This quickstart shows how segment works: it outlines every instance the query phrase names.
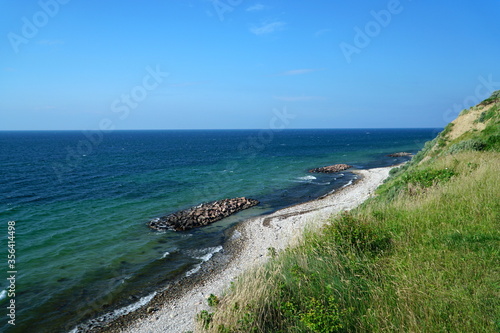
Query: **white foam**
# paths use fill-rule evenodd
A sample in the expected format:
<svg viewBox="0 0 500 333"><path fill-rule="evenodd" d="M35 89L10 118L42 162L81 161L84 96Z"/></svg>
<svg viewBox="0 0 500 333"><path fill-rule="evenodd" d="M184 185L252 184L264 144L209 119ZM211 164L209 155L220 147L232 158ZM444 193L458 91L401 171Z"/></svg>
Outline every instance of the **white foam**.
<svg viewBox="0 0 500 333"><path fill-rule="evenodd" d="M194 257L194 258L202 260L202 262L198 264L192 269L186 272L184 276L188 277L196 273L201 269L201 265L212 258L214 254L220 252L223 248L222 246L219 246L215 247L211 247L204 250L205 251L209 251L203 255Z"/></svg>
<svg viewBox="0 0 500 333"><path fill-rule="evenodd" d="M149 303L158 292L153 292L152 294L145 296L141 298L136 302L127 306L114 310L113 312L107 313L95 319L90 320L86 323L82 325L79 325L72 329L69 333L78 333L82 328L85 332L85 328L92 326L93 323L97 323L101 324L105 322L108 322L118 317L126 315L136 310Z"/></svg>
<svg viewBox="0 0 500 333"><path fill-rule="evenodd" d="M221 246L216 246L218 247L213 247L207 248L208 252L204 255L199 257L194 257L201 260L204 262L205 262L211 259L214 254L221 251L224 248Z"/></svg>
<svg viewBox="0 0 500 333"><path fill-rule="evenodd" d="M154 292L149 295L143 297L138 301L125 307L118 309L113 311L112 314L113 317L117 317L125 315L136 310L149 303L157 293L158 292Z"/></svg>
<svg viewBox="0 0 500 333"><path fill-rule="evenodd" d="M314 176L310 175L302 177L298 177L298 179L303 180L313 180L318 179Z"/></svg>
<svg viewBox="0 0 500 333"><path fill-rule="evenodd" d="M353 180L348 180L350 181L346 184L341 187L343 188L347 187L353 184Z"/></svg>
<svg viewBox="0 0 500 333"><path fill-rule="evenodd" d="M0 293L0 300L1 300L5 299L7 295L7 291L6 290L2 290Z"/></svg>
<svg viewBox="0 0 500 333"><path fill-rule="evenodd" d="M192 269L186 272L185 276L188 277L194 274L200 270L201 269L201 265L199 264L197 265Z"/></svg>
<svg viewBox="0 0 500 333"><path fill-rule="evenodd" d="M167 257L169 254L170 256L170 252L166 251L162 256L161 259L163 259Z"/></svg>

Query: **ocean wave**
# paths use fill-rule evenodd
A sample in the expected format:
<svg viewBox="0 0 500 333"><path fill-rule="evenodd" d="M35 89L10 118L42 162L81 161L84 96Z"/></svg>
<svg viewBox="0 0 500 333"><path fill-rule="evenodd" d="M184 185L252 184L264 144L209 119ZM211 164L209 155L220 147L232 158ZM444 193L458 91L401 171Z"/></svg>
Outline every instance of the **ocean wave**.
<svg viewBox="0 0 500 333"><path fill-rule="evenodd" d="M218 247L213 247L207 248L201 251L205 252L207 253L198 256L194 256L195 260L196 259L202 260L202 262L198 264L193 268L185 273L185 276L188 277L196 273L201 269L201 265L205 262L209 260L213 257L213 255L221 251L224 248L221 246L216 246Z"/></svg>
<svg viewBox="0 0 500 333"><path fill-rule="evenodd" d="M294 182L303 183L310 183L317 179L316 177L311 175L307 175L307 176L298 177L293 180Z"/></svg>
<svg viewBox="0 0 500 333"><path fill-rule="evenodd" d="M2 290L0 293L0 301L6 298L7 294L7 291L6 290Z"/></svg>
<svg viewBox="0 0 500 333"><path fill-rule="evenodd" d="M203 262L210 260L215 253L220 252L223 248L223 247L219 245L220 246L207 248L208 252L205 254L199 257L194 257L196 258L205 261Z"/></svg>
<svg viewBox="0 0 500 333"><path fill-rule="evenodd" d="M343 188L347 187L353 184L353 181L356 179L352 180L348 180L350 181L341 187Z"/></svg>
<svg viewBox="0 0 500 333"><path fill-rule="evenodd" d="M150 294L141 298L136 302L124 307L115 310L111 312L105 314L97 318L87 321L85 324L79 325L72 329L69 333L74 333L83 332L87 331L87 328L98 326L100 326L104 323L109 322L114 319L128 314L136 310L149 303L158 292L154 292Z"/></svg>
<svg viewBox="0 0 500 333"><path fill-rule="evenodd" d="M298 177L298 179L303 180L313 180L317 179L316 177L311 175L306 175L308 176Z"/></svg>
<svg viewBox="0 0 500 333"><path fill-rule="evenodd" d="M198 272L201 268L201 264L199 264L194 267L194 268L190 270L185 273L185 276L188 277Z"/></svg>

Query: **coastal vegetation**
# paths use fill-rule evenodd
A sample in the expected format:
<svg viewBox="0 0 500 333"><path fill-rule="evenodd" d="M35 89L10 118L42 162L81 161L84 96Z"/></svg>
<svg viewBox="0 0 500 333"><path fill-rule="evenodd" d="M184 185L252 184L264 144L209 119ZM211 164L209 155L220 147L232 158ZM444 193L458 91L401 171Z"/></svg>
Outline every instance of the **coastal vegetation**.
<svg viewBox="0 0 500 333"><path fill-rule="evenodd" d="M225 295L210 295L211 310L198 315L198 330L208 332L496 332L500 330L500 199L500 131L499 92L495 92L490 98L462 113L408 163L391 171L391 176L377 191L376 195L354 210L333 217L319 230L307 230L298 244L283 251L271 251L267 264L240 277Z"/></svg>

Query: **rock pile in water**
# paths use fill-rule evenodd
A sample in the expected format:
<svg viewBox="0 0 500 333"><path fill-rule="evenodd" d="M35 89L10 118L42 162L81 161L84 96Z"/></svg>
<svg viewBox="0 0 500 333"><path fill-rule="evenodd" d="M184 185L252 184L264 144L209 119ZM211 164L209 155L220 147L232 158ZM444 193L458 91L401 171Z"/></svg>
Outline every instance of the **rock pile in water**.
<svg viewBox="0 0 500 333"><path fill-rule="evenodd" d="M387 156L392 157L399 157L410 156L413 154L406 152L397 152L399 153L395 153L387 155Z"/></svg>
<svg viewBox="0 0 500 333"><path fill-rule="evenodd" d="M173 213L166 216L155 219L149 222L149 227L156 230L170 230L181 231L188 230L193 228L205 226L220 220L239 211L252 207L260 203L257 200L241 197L239 198L225 199L212 202L206 203L184 210Z"/></svg>
<svg viewBox="0 0 500 333"><path fill-rule="evenodd" d="M334 165L328 166L312 169L308 171L311 173L333 173L343 171L352 167L352 166L345 164L336 164Z"/></svg>

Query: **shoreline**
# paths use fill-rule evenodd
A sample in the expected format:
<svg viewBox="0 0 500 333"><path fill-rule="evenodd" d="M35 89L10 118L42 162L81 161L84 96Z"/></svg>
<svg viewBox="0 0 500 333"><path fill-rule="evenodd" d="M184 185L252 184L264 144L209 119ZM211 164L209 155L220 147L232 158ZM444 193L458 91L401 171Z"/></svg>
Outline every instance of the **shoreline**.
<svg viewBox="0 0 500 333"><path fill-rule="evenodd" d="M396 166L387 167L352 171L360 177L351 184L316 199L284 208L268 214L251 218L239 223L228 231L228 239L223 246L223 250L214 254L212 258L203 264L199 272L189 277L181 278L157 293L149 303L130 313L120 317L102 327L90 328L90 332L126 333L145 332L183 332L195 330L195 317L201 310L210 310L206 300L210 294L221 296L234 280L245 271L268 260L268 249L272 247L277 251L283 250L301 236L305 227L318 227L325 223L330 216L357 206L373 195L373 191L389 176L389 170Z"/></svg>

